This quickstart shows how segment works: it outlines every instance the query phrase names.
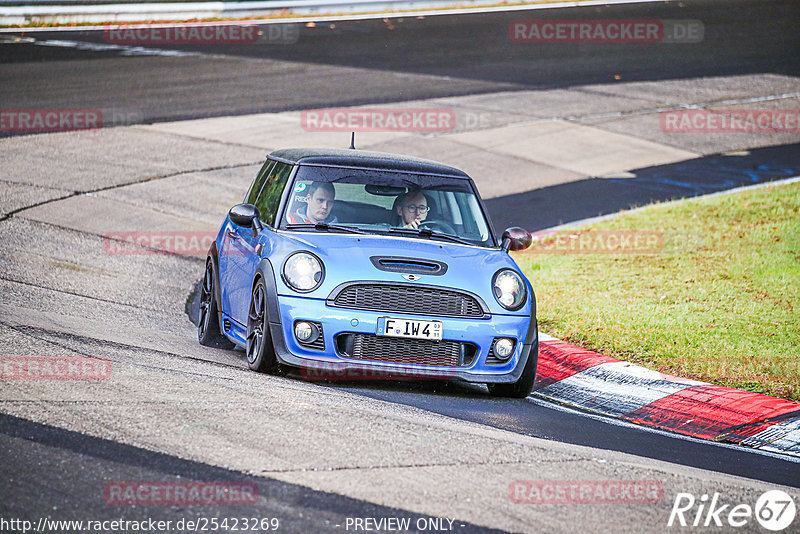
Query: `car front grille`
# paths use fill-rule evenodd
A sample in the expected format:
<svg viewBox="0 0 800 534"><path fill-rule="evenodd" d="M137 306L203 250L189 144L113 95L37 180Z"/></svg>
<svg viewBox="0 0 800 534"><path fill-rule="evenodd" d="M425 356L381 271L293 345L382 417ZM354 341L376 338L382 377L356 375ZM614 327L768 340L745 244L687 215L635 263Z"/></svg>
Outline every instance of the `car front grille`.
<svg viewBox="0 0 800 534"><path fill-rule="evenodd" d="M420 365L444 367L460 367L472 365L479 350L475 344L448 340L438 342L422 340L397 338L370 334L352 333L345 333L336 336L336 342L337 350L341 356L354 359L413 365Z"/></svg>
<svg viewBox="0 0 800 534"><path fill-rule="evenodd" d="M423 286L373 283L357 283L342 288L327 301L332 306L355 309L440 316L481 318L488 314L477 298L469 294L456 291Z"/></svg>

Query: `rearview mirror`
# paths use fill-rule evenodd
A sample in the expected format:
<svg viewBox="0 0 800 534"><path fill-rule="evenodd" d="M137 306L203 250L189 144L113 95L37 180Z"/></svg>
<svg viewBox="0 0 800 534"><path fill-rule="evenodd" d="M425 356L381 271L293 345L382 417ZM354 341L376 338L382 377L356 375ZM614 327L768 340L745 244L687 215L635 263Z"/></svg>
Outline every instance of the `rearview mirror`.
<svg viewBox="0 0 800 534"><path fill-rule="evenodd" d="M519 251L527 249L532 244L532 235L525 229L518 227L510 227L503 232L502 239L502 248L506 251Z"/></svg>
<svg viewBox="0 0 800 534"><path fill-rule="evenodd" d="M366 184L365 189L368 193L379 196L398 196L402 194L406 193L406 188L397 186L390 186L374 184Z"/></svg>
<svg viewBox="0 0 800 534"><path fill-rule="evenodd" d="M260 213L257 207L252 204L246 203L233 206L229 212L229 218L236 225L244 227L252 227L254 231L254 235L263 230L263 227L260 220Z"/></svg>

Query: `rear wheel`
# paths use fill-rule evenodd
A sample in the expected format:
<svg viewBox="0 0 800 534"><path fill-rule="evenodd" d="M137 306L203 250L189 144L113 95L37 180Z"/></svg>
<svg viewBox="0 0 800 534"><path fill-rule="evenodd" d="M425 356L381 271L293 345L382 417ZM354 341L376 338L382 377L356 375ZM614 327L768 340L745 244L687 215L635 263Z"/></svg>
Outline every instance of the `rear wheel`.
<svg viewBox="0 0 800 534"><path fill-rule="evenodd" d="M247 324L246 354L249 367L254 370L271 374L276 374L279 369L270 333L267 309L266 288L260 277L253 286Z"/></svg>
<svg viewBox="0 0 800 534"><path fill-rule="evenodd" d="M203 280L201 285L199 318L198 327L198 340L201 345L219 348L230 349L235 345L222 335L220 331L218 307L215 296L213 266L212 260L208 258Z"/></svg>
<svg viewBox="0 0 800 534"><path fill-rule="evenodd" d="M536 343L532 346L524 369L521 375L517 381L513 383L491 383L487 384L490 394L497 397L526 398L532 391L536 375L538 360L538 338Z"/></svg>

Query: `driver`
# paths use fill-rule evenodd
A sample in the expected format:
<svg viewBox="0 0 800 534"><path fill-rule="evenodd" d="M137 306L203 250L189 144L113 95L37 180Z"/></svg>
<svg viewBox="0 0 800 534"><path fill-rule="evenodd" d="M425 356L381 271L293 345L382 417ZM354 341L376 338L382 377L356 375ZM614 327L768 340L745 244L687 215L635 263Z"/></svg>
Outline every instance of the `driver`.
<svg viewBox="0 0 800 534"><path fill-rule="evenodd" d="M287 219L290 224L300 224L337 223L337 217L330 215L334 205L335 191L333 184L326 182L315 182L309 183L305 204L300 206L294 213L287 213Z"/></svg>
<svg viewBox="0 0 800 534"><path fill-rule="evenodd" d="M400 196L397 205L397 212L401 220L402 227L409 228L418 229L420 223L426 219L430 208L428 204L426 196L420 191L412 191Z"/></svg>

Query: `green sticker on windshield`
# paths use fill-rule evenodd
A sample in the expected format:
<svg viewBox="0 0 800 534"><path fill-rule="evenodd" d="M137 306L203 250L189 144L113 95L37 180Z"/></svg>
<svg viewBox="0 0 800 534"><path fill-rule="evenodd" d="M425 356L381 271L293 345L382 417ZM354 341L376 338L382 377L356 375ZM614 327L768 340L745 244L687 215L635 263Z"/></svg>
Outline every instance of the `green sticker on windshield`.
<svg viewBox="0 0 800 534"><path fill-rule="evenodd" d="M295 187L295 192L301 192L305 190L307 186L306 185L305 183L297 183Z"/></svg>

